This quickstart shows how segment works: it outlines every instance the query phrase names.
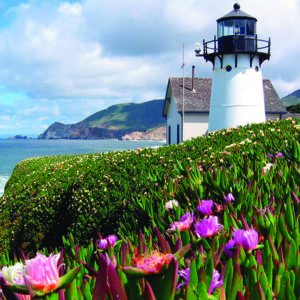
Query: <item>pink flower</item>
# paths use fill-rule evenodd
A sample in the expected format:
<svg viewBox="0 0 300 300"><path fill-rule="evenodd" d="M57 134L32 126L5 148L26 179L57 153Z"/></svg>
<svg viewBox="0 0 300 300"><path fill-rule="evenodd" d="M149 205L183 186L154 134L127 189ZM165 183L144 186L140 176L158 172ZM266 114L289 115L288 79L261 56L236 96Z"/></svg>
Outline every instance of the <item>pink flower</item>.
<svg viewBox="0 0 300 300"><path fill-rule="evenodd" d="M162 272L164 265L168 266L173 256L171 253L167 253L167 254L159 252L155 250L150 254L152 255L145 256L145 254L143 254L139 256L133 258L132 262L132 266L144 270L146 273L151 274L159 274Z"/></svg>
<svg viewBox="0 0 300 300"><path fill-rule="evenodd" d="M103 250L106 250L107 248L107 240L105 239L100 239L99 244L99 248Z"/></svg>
<svg viewBox="0 0 300 300"><path fill-rule="evenodd" d="M219 224L219 221L217 216L210 216L209 218L201 220L201 221L195 224L195 233L199 234L202 237L210 237L217 233L223 226L224 225Z"/></svg>
<svg viewBox="0 0 300 300"><path fill-rule="evenodd" d="M99 244L99 248L103 250L106 250L108 245L108 240L109 242L111 247L114 247L115 244L118 239L117 236L113 235L110 235L104 239L100 239Z"/></svg>
<svg viewBox="0 0 300 300"><path fill-rule="evenodd" d="M204 215L211 215L212 213L212 208L214 204L213 200L201 200L201 201L200 205L197 206L197 210L203 214Z"/></svg>
<svg viewBox="0 0 300 300"><path fill-rule="evenodd" d="M191 224L192 224L194 219L193 217L193 213L191 213L187 212L184 216L181 217L180 222L175 222L172 224L170 229L167 230L170 231L176 231L176 227L177 229L178 227L179 231L182 231L190 228Z"/></svg>
<svg viewBox="0 0 300 300"><path fill-rule="evenodd" d="M280 153L276 154L276 157L280 157L279 158L283 157L283 153L279 152ZM274 158L274 155L273 154L269 154L268 157L273 158Z"/></svg>
<svg viewBox="0 0 300 300"><path fill-rule="evenodd" d="M230 201L229 202L231 203L233 203L231 202L235 200L235 199L232 193L229 193L226 198L226 202Z"/></svg>
<svg viewBox="0 0 300 300"><path fill-rule="evenodd" d="M251 251L257 247L258 243L258 233L253 229L244 230L240 229L241 230L235 230L233 234L233 237L236 243L236 244L240 242L245 251Z"/></svg>
<svg viewBox="0 0 300 300"><path fill-rule="evenodd" d="M214 289L223 284L223 279L219 280L220 279L220 275L218 271L214 269L213 272L213 276L210 287L208 292L209 296L213 291Z"/></svg>
<svg viewBox="0 0 300 300"><path fill-rule="evenodd" d="M229 258L234 258L234 251L231 250L233 250L232 247L233 249L236 245L235 241L232 239L230 240L229 240L225 246L224 251Z"/></svg>
<svg viewBox="0 0 300 300"><path fill-rule="evenodd" d="M232 258L234 257L234 253L231 249L235 247L238 243L240 243L244 250L247 251L251 251L257 247L258 243L258 233L253 228L248 230L238 229L239 230L234 229L233 235L233 239L229 240L225 247L224 251L228 257Z"/></svg>
<svg viewBox="0 0 300 300"><path fill-rule="evenodd" d="M184 270L179 270L178 273L179 277L183 277L185 281L184 281L178 285L177 286L177 290L182 286L188 284L189 282L190 272L190 268L188 268Z"/></svg>
<svg viewBox="0 0 300 300"><path fill-rule="evenodd" d="M223 284L223 279L219 280L220 279L220 275L218 271L214 269L213 271L213 275L210 287L208 293L209 296L213 291L214 289ZM179 277L183 277L185 281L181 283L177 286L177 290L182 286L187 284L189 283L190 275L190 269L188 268L184 270L179 270L178 273Z"/></svg>
<svg viewBox="0 0 300 300"><path fill-rule="evenodd" d="M33 288L37 290L41 290L45 293L48 293L56 289L59 283L59 273L57 265L57 258L51 254L48 258L44 255L38 253L35 258L26 261L27 273L26 277L29 281Z"/></svg>

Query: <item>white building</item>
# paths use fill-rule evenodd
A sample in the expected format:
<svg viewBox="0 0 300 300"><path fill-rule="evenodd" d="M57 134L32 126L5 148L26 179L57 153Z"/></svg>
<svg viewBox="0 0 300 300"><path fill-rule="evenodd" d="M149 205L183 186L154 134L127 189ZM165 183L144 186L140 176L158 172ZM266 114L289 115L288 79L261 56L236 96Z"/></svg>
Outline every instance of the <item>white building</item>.
<svg viewBox="0 0 300 300"><path fill-rule="evenodd" d="M210 104L212 85L212 79L204 78L184 78L184 116L183 133L182 130L182 113L183 79L181 78L169 78L163 111L163 115L167 120L167 144L174 144L182 142L180 141L186 140L206 134L208 130ZM266 119L281 119L286 110L281 101L273 86L269 80L262 80L263 88L265 108Z"/></svg>

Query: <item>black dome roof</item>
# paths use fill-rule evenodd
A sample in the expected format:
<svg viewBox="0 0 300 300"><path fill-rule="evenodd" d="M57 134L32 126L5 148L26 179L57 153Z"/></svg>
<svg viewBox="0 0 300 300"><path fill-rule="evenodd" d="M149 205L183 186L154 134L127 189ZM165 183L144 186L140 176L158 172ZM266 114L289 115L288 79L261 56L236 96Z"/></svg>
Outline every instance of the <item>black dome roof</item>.
<svg viewBox="0 0 300 300"><path fill-rule="evenodd" d="M233 5L234 9L234 10L222 17L217 20L217 22L223 21L226 20L241 18L245 18L250 19L257 21L257 19L244 12L240 10L240 5L237 3Z"/></svg>

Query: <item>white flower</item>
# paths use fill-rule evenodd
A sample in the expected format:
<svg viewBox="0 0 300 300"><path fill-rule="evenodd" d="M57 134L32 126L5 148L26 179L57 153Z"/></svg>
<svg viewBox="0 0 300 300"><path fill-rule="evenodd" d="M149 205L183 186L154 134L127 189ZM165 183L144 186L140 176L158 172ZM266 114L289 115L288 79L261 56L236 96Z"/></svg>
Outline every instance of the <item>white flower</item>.
<svg viewBox="0 0 300 300"><path fill-rule="evenodd" d="M178 207L178 201L176 200L171 200L166 203L165 204L165 208L167 211L174 208L175 207L173 206Z"/></svg>
<svg viewBox="0 0 300 300"><path fill-rule="evenodd" d="M265 173L271 169L272 166L273 168L273 164L272 163L268 163L264 168L263 166L263 169Z"/></svg>
<svg viewBox="0 0 300 300"><path fill-rule="evenodd" d="M20 284L24 283L23 275L25 274L26 268L23 264L19 262L12 266L4 266L1 271L1 274L7 282L11 283L15 283Z"/></svg>

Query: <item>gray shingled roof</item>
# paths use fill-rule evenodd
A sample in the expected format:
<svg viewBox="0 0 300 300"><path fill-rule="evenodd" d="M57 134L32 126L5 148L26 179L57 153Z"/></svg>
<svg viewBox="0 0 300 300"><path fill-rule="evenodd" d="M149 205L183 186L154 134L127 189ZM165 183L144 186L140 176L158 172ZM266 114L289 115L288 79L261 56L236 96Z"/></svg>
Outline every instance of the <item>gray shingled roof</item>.
<svg viewBox="0 0 300 300"><path fill-rule="evenodd" d="M266 79L263 80L264 93L265 103L265 107L266 113L285 113L287 112L285 107L282 102L273 86L270 80Z"/></svg>
<svg viewBox="0 0 300 300"><path fill-rule="evenodd" d="M295 118L300 119L300 113L288 113L284 115L283 114L283 119L291 118Z"/></svg>
<svg viewBox="0 0 300 300"><path fill-rule="evenodd" d="M211 91L212 79L208 78L194 78L194 91L192 91L192 78L184 78L185 89L184 94L184 109L186 113L192 112L196 113L197 112L209 112ZM281 101L272 84L267 78L263 80L265 103L265 107L266 113L286 113L286 110ZM170 101L171 93L172 93L176 103L177 109L180 113L182 110L182 78L170 78L168 84L163 111L163 116L167 117L167 112Z"/></svg>

